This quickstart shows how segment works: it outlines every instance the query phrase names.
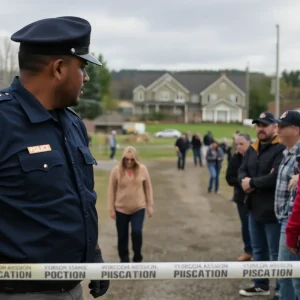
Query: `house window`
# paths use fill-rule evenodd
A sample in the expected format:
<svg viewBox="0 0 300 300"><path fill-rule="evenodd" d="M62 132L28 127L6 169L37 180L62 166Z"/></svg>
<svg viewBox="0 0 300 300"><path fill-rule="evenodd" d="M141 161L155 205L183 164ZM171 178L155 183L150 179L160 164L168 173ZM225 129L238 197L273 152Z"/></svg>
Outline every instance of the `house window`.
<svg viewBox="0 0 300 300"><path fill-rule="evenodd" d="M139 101L143 101L144 99L144 92L143 91L139 91L138 95L138 99Z"/></svg>
<svg viewBox="0 0 300 300"><path fill-rule="evenodd" d="M218 97L217 96L216 94L209 94L208 97L208 101L206 102L215 101L216 101Z"/></svg>
<svg viewBox="0 0 300 300"><path fill-rule="evenodd" d="M236 101L237 104L239 101L239 97L237 95L235 99Z"/></svg>
<svg viewBox="0 0 300 300"><path fill-rule="evenodd" d="M177 97L178 100L184 100L184 96L182 92L178 92Z"/></svg>
<svg viewBox="0 0 300 300"><path fill-rule="evenodd" d="M164 101L168 101L169 99L169 92L167 91L162 91L160 95L160 100Z"/></svg>
<svg viewBox="0 0 300 300"><path fill-rule="evenodd" d="M235 103L236 102L237 96L234 94L230 94L229 98L231 102L231 103Z"/></svg>

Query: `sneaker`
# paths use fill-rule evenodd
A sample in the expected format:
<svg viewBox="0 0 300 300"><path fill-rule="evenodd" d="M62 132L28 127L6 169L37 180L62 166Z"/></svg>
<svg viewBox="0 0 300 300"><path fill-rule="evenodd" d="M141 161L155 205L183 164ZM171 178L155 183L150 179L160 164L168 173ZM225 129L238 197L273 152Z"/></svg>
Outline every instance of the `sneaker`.
<svg viewBox="0 0 300 300"><path fill-rule="evenodd" d="M248 297L257 296L269 296L270 294L270 290L264 289L257 287L252 287L242 290L240 290L239 293L242 296Z"/></svg>

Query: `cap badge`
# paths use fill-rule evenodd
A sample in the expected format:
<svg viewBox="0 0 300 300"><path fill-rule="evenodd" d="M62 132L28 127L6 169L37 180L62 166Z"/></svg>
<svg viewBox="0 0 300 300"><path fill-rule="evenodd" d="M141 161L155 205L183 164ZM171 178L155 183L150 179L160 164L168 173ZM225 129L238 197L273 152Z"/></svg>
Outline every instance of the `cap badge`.
<svg viewBox="0 0 300 300"><path fill-rule="evenodd" d="M266 114L265 113L261 113L259 117L260 118L265 118L266 116Z"/></svg>
<svg viewBox="0 0 300 300"><path fill-rule="evenodd" d="M281 119L285 118L288 114L287 110L286 112L283 113L280 118Z"/></svg>
<svg viewBox="0 0 300 300"><path fill-rule="evenodd" d="M72 55L73 54L75 53L75 49L73 47L71 50Z"/></svg>

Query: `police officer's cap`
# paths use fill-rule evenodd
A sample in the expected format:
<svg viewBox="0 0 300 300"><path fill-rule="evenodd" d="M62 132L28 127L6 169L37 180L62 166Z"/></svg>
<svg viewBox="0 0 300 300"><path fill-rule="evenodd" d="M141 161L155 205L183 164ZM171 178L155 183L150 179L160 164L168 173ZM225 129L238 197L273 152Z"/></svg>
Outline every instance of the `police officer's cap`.
<svg viewBox="0 0 300 300"><path fill-rule="evenodd" d="M90 38L91 32L91 24L86 20L78 17L66 16L64 17L50 18L39 20L28 25L16 32L11 36L11 40L20 43L20 51L22 51L33 54L52 55L75 55L87 61L100 66L102 65L93 55L89 53Z"/></svg>

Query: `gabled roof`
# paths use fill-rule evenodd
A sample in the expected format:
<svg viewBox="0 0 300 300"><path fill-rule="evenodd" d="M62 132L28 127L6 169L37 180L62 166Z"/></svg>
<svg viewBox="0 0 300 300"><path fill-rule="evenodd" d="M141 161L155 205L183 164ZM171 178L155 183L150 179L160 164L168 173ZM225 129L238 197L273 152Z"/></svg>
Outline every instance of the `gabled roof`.
<svg viewBox="0 0 300 300"><path fill-rule="evenodd" d="M196 72L190 71L192 72L168 72L168 73L178 81L192 93L198 94L218 79L220 78L221 74L215 73L204 73ZM167 72L163 71L156 71L158 72L152 71L151 72L145 71L138 71L134 77L134 88L142 84L145 87L149 86L152 83ZM228 79L232 81L236 85L244 92L246 92L246 83L245 74L231 74L229 71L226 75Z"/></svg>

